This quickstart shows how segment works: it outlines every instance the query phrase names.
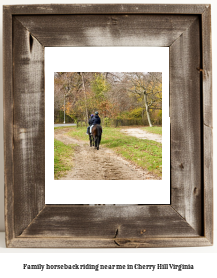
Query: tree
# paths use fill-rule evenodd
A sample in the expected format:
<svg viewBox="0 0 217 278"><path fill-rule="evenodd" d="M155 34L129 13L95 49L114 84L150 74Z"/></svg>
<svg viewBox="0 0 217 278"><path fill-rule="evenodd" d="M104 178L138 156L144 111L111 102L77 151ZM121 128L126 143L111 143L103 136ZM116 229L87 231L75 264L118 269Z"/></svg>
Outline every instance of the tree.
<svg viewBox="0 0 217 278"><path fill-rule="evenodd" d="M153 110L157 109L162 110L162 92L161 73L113 72L87 72L83 73L77 72L70 72L66 73L62 72L57 72L54 77L55 90L54 94L55 100L55 109L63 109L64 99L66 99L65 110L67 115L68 115L75 120L87 121L90 114L97 110L102 117L108 117L114 119L118 117L125 118L137 118L142 117L144 121L144 113L146 112L150 127L151 125L151 117L154 115ZM156 112L154 117L157 117Z"/></svg>
<svg viewBox="0 0 217 278"><path fill-rule="evenodd" d="M143 98L144 103L144 107L146 111L147 117L149 124L150 128L152 125L150 115L150 109L162 109L162 81L161 83L162 74L160 73L141 73L135 72L137 73L128 73L129 76L132 84L132 86L130 90L131 92L138 95Z"/></svg>
<svg viewBox="0 0 217 278"><path fill-rule="evenodd" d="M88 118L87 103L87 98L85 84L84 74L81 72L80 74L82 78L82 82L84 93L85 106L86 118L86 124L88 124Z"/></svg>

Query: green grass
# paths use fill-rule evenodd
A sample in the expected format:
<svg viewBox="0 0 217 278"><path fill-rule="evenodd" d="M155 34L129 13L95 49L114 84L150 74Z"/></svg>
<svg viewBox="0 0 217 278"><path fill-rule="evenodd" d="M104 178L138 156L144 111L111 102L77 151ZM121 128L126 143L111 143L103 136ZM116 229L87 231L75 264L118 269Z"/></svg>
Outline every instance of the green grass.
<svg viewBox="0 0 217 278"><path fill-rule="evenodd" d="M128 136L122 133L119 128L103 127L103 132L102 136L101 145L105 146L105 147L113 149L116 153L120 155L126 159L156 175L161 178L162 172L162 144L154 141L136 138L132 136ZM78 128L74 127L70 127L71 131L67 134L74 138L81 139L87 141L89 140L89 136L86 135L86 127L80 127Z"/></svg>
<svg viewBox="0 0 217 278"><path fill-rule="evenodd" d="M54 177L55 179L59 179L62 176L73 167L72 159L74 154L74 150L76 146L75 144L66 145L60 141L55 139L54 140Z"/></svg>
<svg viewBox="0 0 217 278"><path fill-rule="evenodd" d="M152 127L144 127L143 129L148 132L156 134L158 134L162 135L162 127L160 126L154 126Z"/></svg>
<svg viewBox="0 0 217 278"><path fill-rule="evenodd" d="M54 130L58 129L62 129L71 127L71 126L57 126L59 127L54 127ZM72 127L76 127L77 126L73 126Z"/></svg>

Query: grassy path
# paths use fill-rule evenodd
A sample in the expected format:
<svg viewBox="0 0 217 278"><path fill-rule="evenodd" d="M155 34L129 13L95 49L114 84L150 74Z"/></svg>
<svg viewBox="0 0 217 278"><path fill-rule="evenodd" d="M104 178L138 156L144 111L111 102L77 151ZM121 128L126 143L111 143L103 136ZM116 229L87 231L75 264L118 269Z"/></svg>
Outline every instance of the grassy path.
<svg viewBox="0 0 217 278"><path fill-rule="evenodd" d="M135 165L147 170L151 173L155 175L160 179L162 175L162 144L151 140L147 140L141 139L126 135L121 132L119 128L104 127L103 130L101 145L111 149L117 154L131 162ZM86 127L81 127L77 128L75 127L71 127L68 135L74 138L85 140L87 143L89 139L86 133Z"/></svg>
<svg viewBox="0 0 217 278"><path fill-rule="evenodd" d="M116 154L113 150L100 145L100 150L96 150L94 147L90 148L88 140L84 140L76 139L68 135L69 129L59 129L55 131L55 138L60 141L65 145L69 145L74 144L76 145L73 156L70 158L73 162L73 167L63 174L65 175L60 177L61 180L135 180L160 179L160 178L146 170L139 167L127 160Z"/></svg>

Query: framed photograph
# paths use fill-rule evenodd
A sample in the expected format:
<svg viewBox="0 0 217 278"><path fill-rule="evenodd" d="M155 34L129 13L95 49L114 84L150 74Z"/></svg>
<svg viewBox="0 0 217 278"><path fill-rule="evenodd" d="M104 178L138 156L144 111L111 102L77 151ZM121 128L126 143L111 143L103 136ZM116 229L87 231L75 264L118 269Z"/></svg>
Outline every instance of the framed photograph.
<svg viewBox="0 0 217 278"><path fill-rule="evenodd" d="M28 5L4 6L4 122L6 246L11 247L100 248L173 247L207 246L213 244L213 210L212 115L211 5L108 4L56 5ZM83 150L88 143L89 131L85 129L91 113L102 118L102 141L98 144L94 129L95 125L90 125L96 150L88 146L89 151L83 154L82 160L69 176L55 175L54 139L71 138L79 133L84 141ZM141 122L147 120L150 126L148 104L151 110L158 109L162 111L163 132L162 143L149 143L155 141L142 140L154 146L150 153L157 158L152 161L152 168L147 166L148 159L142 151L148 153L144 146L126 139L132 135L130 129L124 130L123 117L126 122L128 115L142 115ZM61 111L67 112L76 126L67 131L60 127L54 132L55 107L61 107ZM91 165L95 160L97 170L84 168L86 155ZM122 120L121 128L109 126L115 115L117 120ZM118 138L119 145L112 149L109 137ZM109 160L102 160L99 164L99 155L108 150ZM160 114L152 112L152 120L159 122ZM119 153L124 161L115 165ZM149 91L151 104L147 103L145 98ZM82 147L74 141L75 146L70 148L76 150ZM133 164L140 169L135 173L131 166ZM72 80L70 89L66 89L68 80ZM115 168L113 172L104 165L110 165ZM145 81L148 85L147 89L141 86ZM160 52L153 54L154 48ZM165 199L160 199L165 193Z"/></svg>
<svg viewBox="0 0 217 278"><path fill-rule="evenodd" d="M170 204L170 129L169 106L169 48L120 47L50 47L45 49L45 89L47 93L45 97L45 189L45 204ZM94 146L90 149L89 138L86 134L89 118L96 110L99 114L102 128L102 133L99 151L95 151ZM146 133L150 128L148 122L144 98L146 92L148 101L150 118L151 123L159 134ZM61 167L59 160L70 169L65 171ZM70 159L72 166L68 165L68 155L70 151ZM64 109L67 118L64 125ZM55 131L53 134L53 120L55 124ZM69 151L65 151L68 146ZM156 190L159 194L155 194Z"/></svg>

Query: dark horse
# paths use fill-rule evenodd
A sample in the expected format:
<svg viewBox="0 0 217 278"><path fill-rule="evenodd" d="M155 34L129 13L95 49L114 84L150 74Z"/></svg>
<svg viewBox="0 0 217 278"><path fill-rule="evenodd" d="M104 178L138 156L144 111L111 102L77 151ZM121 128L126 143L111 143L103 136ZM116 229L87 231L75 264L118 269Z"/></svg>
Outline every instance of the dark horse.
<svg viewBox="0 0 217 278"><path fill-rule="evenodd" d="M91 134L89 135L90 143L90 147L92 147L92 145L96 147L94 148L98 148L96 149L99 150L99 146L101 139L102 131L102 127L99 125L97 124L93 126L92 131L92 136Z"/></svg>

